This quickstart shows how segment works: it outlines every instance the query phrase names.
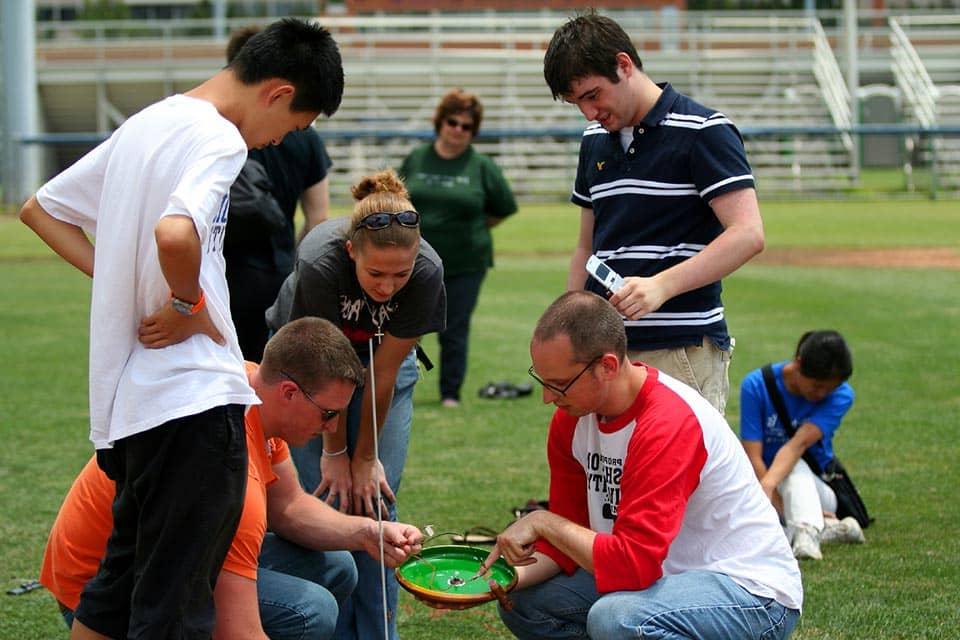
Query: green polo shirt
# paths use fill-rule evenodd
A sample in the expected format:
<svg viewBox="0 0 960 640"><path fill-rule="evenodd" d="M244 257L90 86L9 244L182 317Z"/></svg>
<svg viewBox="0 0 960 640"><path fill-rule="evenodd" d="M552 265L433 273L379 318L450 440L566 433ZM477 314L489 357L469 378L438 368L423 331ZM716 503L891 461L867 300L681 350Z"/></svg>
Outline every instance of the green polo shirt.
<svg viewBox="0 0 960 640"><path fill-rule="evenodd" d="M483 271L493 265L492 239L487 222L487 217L504 218L516 212L517 205L509 185L500 170L490 158L478 152L471 146L457 158L446 160L437 155L432 142L414 149L405 159L400 169L410 193L412 202L421 216L421 233L442 258L445 276L450 276Z"/></svg>

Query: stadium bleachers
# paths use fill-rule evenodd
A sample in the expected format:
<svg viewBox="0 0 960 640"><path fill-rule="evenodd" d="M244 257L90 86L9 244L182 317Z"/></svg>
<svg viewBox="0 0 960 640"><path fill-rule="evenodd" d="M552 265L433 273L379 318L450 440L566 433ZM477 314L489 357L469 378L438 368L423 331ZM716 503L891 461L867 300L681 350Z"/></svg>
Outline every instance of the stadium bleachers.
<svg viewBox="0 0 960 640"><path fill-rule="evenodd" d="M523 199L557 199L570 191L583 119L574 107L552 99L542 77L542 54L553 30L566 16L547 12L527 15L336 16L322 20L341 44L347 81L343 104L333 119L318 122L335 162L330 193L343 202L349 184L359 176L381 166L396 166L413 145L432 136L432 113L438 99L448 88L459 86L479 94L485 103L484 126L476 146L495 157ZM633 11L615 16L633 36L647 70L655 81L670 81L676 88L725 113L745 131L766 131L747 137L747 147L761 190L767 193L821 193L848 188L855 178L851 137L842 134L776 133L777 128L849 126L849 101L829 38L816 20L803 16L741 16ZM47 131L108 131L126 116L167 94L187 89L222 66L223 42L209 35L198 22L111 23L112 36L100 24L95 33L78 33L78 24L45 25L38 41L37 62ZM60 148L59 165L70 161L83 147Z"/></svg>
<svg viewBox="0 0 960 640"><path fill-rule="evenodd" d="M957 53L960 48L960 15L950 16L896 16L889 19L892 32L895 36L892 43L894 75L905 96L911 120L925 127L937 125L960 125L960 65L957 61ZM960 137L936 137L918 136L910 141L915 157L919 162L932 165L940 189L952 192L960 192Z"/></svg>

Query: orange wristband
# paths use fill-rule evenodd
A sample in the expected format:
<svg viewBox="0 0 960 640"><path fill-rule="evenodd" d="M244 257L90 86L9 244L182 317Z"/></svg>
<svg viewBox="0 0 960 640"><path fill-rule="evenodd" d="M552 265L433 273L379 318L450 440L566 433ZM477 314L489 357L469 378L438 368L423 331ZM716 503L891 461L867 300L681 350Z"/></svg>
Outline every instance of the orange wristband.
<svg viewBox="0 0 960 640"><path fill-rule="evenodd" d="M205 307L205 295L202 288L200 298L196 303L194 303L175 297L171 291L171 303L174 309L179 313L189 316L195 315Z"/></svg>

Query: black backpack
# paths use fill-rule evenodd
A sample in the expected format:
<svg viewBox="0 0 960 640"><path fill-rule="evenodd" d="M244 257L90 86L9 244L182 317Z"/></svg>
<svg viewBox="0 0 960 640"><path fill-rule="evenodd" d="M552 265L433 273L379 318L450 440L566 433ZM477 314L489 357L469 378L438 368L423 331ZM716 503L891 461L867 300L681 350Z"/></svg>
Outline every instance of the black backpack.
<svg viewBox="0 0 960 640"><path fill-rule="evenodd" d="M285 229L288 224L284 213L272 193L273 184L264 167L260 162L248 158L230 190L230 205L227 224L224 249L226 253L241 251L250 246L262 245L265 239Z"/></svg>

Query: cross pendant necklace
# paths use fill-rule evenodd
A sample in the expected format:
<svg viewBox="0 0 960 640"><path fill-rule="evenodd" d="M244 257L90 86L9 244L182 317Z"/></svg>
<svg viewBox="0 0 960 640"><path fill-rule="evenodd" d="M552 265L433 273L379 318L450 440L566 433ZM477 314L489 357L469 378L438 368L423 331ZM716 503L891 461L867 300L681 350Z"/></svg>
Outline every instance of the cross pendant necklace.
<svg viewBox="0 0 960 640"><path fill-rule="evenodd" d="M381 343L383 337L382 324L382 318L377 315L370 303L365 292L362 292L363 301L370 315L372 324L373 324L376 330L374 335L377 339L377 346ZM382 310L382 305L379 306Z"/></svg>

